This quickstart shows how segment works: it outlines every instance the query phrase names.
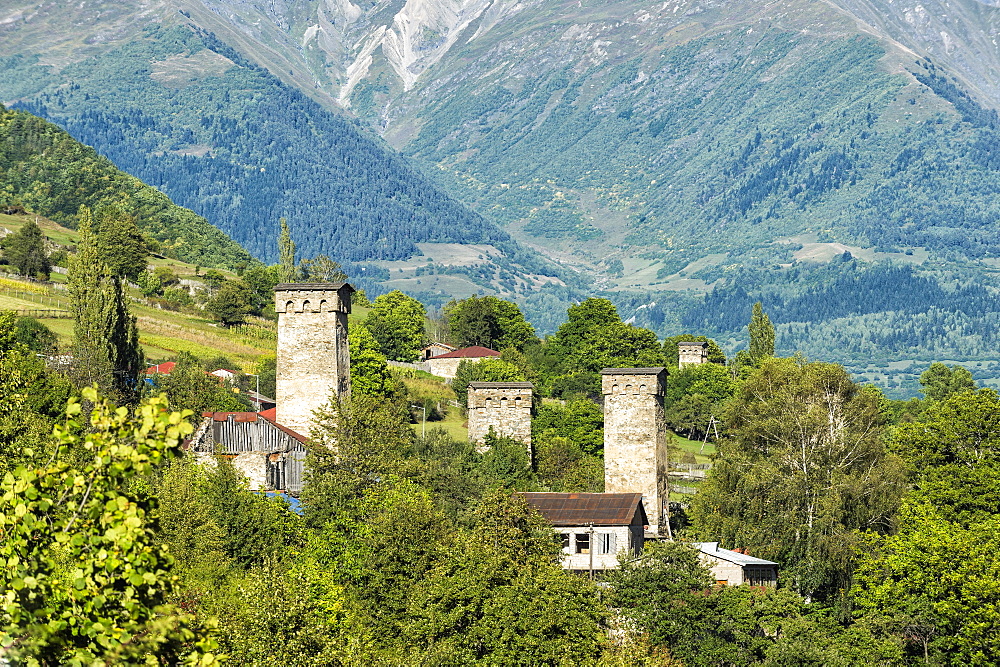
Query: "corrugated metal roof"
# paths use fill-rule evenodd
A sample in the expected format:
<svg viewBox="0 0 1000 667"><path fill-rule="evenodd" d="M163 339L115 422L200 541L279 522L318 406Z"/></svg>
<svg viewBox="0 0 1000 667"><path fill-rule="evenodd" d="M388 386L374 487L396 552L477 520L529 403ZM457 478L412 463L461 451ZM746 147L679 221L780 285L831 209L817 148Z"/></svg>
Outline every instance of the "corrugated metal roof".
<svg viewBox="0 0 1000 667"><path fill-rule="evenodd" d="M522 388L533 389L534 385L529 382L498 382L474 381L468 383L468 386L472 388L496 388L500 389L505 388Z"/></svg>
<svg viewBox="0 0 1000 667"><path fill-rule="evenodd" d="M701 553L737 564L741 565L764 565L775 566L779 564L774 562L754 557L741 553L718 547L717 542L692 543Z"/></svg>
<svg viewBox="0 0 1000 667"><path fill-rule="evenodd" d="M581 526L592 524L602 526L618 526L631 524L638 511L641 525L649 525L641 501L642 495L638 493L553 493L525 492L519 494L547 520L555 526Z"/></svg>
<svg viewBox="0 0 1000 667"><path fill-rule="evenodd" d="M472 346L432 357L430 359L457 358L471 358L494 357L500 357L502 353L480 346Z"/></svg>
<svg viewBox="0 0 1000 667"><path fill-rule="evenodd" d="M300 442L305 443L308 438L276 422L270 415L272 411L276 413L276 409L260 412L203 412L203 417L210 417L216 422L225 422L231 419L235 423L255 423L259 416L273 425L280 430L296 440Z"/></svg>

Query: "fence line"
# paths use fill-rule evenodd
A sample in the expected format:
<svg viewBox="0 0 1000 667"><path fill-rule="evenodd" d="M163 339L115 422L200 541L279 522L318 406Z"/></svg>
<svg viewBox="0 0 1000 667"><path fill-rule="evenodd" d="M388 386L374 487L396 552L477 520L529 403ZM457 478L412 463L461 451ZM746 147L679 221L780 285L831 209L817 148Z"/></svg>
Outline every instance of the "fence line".
<svg viewBox="0 0 1000 667"><path fill-rule="evenodd" d="M387 363L391 366L416 370L430 372L430 367L428 363L416 363L400 362L392 360L388 360Z"/></svg>
<svg viewBox="0 0 1000 667"><path fill-rule="evenodd" d="M48 309L19 309L15 311L18 316L26 317L30 317L38 319L69 319L73 317L71 311Z"/></svg>

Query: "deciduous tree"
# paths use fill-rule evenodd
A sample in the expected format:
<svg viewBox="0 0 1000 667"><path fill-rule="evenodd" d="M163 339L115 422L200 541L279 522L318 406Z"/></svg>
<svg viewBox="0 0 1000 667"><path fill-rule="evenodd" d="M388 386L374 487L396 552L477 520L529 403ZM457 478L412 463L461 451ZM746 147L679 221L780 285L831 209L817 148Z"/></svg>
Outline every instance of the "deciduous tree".
<svg viewBox="0 0 1000 667"><path fill-rule="evenodd" d="M398 290L394 290L375 299L372 309L364 320L363 324L379 343L380 351L390 360L407 362L415 360L419 355L420 349L426 344L425 323L426 310L420 302Z"/></svg>
<svg viewBox="0 0 1000 667"><path fill-rule="evenodd" d="M780 562L789 581L803 596L832 595L849 583L852 536L856 530L889 531L903 488L902 464L886 451L882 438L883 421L882 396L874 389L856 385L842 366L801 360L770 358L755 370L735 395L725 419L730 437L719 443L717 459L704 485L692 502L691 513L698 533L706 539L718 540L729 547L743 547L758 556Z"/></svg>
<svg viewBox="0 0 1000 667"><path fill-rule="evenodd" d="M19 274L30 277L36 277L46 281L49 277L51 268L45 247L45 238L41 230L34 221L28 221L21 229L2 240L3 258L16 268Z"/></svg>

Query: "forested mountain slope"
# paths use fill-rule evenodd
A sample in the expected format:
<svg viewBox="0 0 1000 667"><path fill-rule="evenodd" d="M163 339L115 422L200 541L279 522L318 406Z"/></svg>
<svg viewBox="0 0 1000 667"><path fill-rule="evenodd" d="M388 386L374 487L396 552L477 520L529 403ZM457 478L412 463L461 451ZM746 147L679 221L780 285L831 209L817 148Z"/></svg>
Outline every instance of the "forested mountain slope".
<svg viewBox="0 0 1000 667"><path fill-rule="evenodd" d="M399 156L340 115L329 112L298 91L288 87L211 35L186 26L146 26L141 34L123 44L61 69L57 76L36 58L19 55L5 59L4 97L20 92L19 106L64 125L73 135L96 146L121 168L154 184L179 202L200 212L262 260L274 259L278 217L288 217L301 256L328 255L348 264L376 260L403 260L420 252L415 244L425 242L485 245L497 262L512 263L527 277L534 267L551 272L542 262L519 250L506 233L443 193ZM383 268L365 267L369 274L385 273Z"/></svg>
<svg viewBox="0 0 1000 667"><path fill-rule="evenodd" d="M107 159L51 123L23 111L9 110L0 105L0 208L8 210L26 209L75 228L78 209L84 205L94 208L106 203L121 202L134 214L142 231L159 244L158 251L185 261L207 267L235 268L251 261L250 255L224 233L193 212L172 203L167 196L134 177L119 170Z"/></svg>
<svg viewBox="0 0 1000 667"><path fill-rule="evenodd" d="M392 287L441 293L459 284L519 293L540 329L575 294L553 281L519 279L520 265L495 266L489 253L507 234L576 269L617 301L622 313L663 333L696 326L738 346L752 299L763 299L779 326L779 349L819 355L853 363L934 357L994 359L989 320L999 312L995 285L1000 256L1000 162L998 8L975 0L904 2L881 0L784 0L775 3L699 0L424 0L269 2L250 0L156 0L130 8L103 2L59 11L58 2L28 3L0 18L0 32L20 60L10 60L0 97L17 97L82 128L101 126L86 115L100 112L103 125L143 129L144 155L132 167L161 169L152 182L197 193L215 221L227 230L225 217L255 220L262 206L289 206L293 223L308 216L316 201L293 191L319 172L288 170L288 186L249 196L230 185L284 151L309 154L295 128L330 129L311 120L288 123L272 110L265 124L244 93L264 80L243 58L259 63L327 108L344 107L426 168L424 172L503 231L487 225L401 223L394 213L384 217L402 233L373 255L378 239L367 237L353 250L333 242L308 240L342 259L381 259L374 271ZM461 266L428 251L421 260L404 238L484 244ZM210 30L239 54L203 37L179 37L179 29L143 29L153 23ZM849 250L863 279L845 280L842 266L829 263ZM104 86L130 102L86 99ZM111 135L99 137L109 154L127 143ZM310 103L303 97L276 106L299 111ZM982 289L974 313L963 290ZM840 309L826 308L823 295L836 293ZM84 56L96 57L86 69L70 64ZM61 38L41 40L46 25ZM253 184L271 183L254 172Z"/></svg>

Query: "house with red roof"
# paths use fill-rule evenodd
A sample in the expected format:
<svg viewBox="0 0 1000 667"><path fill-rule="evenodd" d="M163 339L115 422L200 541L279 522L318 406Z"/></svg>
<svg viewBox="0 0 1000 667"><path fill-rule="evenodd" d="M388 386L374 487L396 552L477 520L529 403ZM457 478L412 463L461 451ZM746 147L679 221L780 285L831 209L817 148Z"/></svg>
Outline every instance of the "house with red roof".
<svg viewBox="0 0 1000 667"><path fill-rule="evenodd" d="M426 362L431 374L450 380L455 378L459 364L463 361L477 362L489 358L497 358L501 356L500 352L480 346L471 346L442 354L429 358Z"/></svg>

